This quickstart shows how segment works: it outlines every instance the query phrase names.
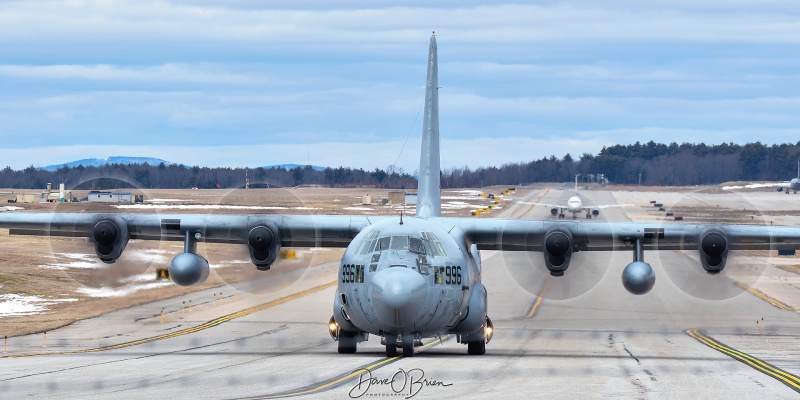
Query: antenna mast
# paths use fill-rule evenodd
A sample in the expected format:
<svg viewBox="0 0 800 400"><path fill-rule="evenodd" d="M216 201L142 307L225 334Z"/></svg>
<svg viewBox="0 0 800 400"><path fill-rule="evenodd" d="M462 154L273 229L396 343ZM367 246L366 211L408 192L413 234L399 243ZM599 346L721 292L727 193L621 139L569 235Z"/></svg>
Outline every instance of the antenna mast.
<svg viewBox="0 0 800 400"><path fill-rule="evenodd" d="M249 189L249 180L248 169L246 166L245 170L246 174L245 183L245 189Z"/></svg>

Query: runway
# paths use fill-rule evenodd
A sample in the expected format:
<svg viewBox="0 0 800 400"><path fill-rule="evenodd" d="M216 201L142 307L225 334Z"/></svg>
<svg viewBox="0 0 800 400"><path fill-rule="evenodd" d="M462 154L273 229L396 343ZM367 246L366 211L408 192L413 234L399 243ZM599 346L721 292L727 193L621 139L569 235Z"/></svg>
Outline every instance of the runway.
<svg viewBox="0 0 800 400"><path fill-rule="evenodd" d="M339 355L326 327L331 314L337 263L311 267L297 283L271 294L250 294L242 283L120 310L47 333L47 348L42 334L10 339L0 364L0 397L127 398L357 398L361 397L444 398L743 398L798 398L800 391L800 314L790 306L786 310L736 285L736 281L753 282L775 274L771 267L755 268L745 261L725 276L707 277L693 255L670 251L645 253L658 279L652 293L634 297L621 286L620 274L631 258L629 252L578 254L565 277L549 279L539 253L483 252L483 281L489 292L489 312L496 330L484 356L467 356L465 347L446 337L427 341L413 358L386 358L378 337L372 337L353 355ZM507 217L550 219L549 207L518 203L502 211ZM518 198L528 203L565 201L571 191L542 189ZM585 191L580 194L599 205L617 202L612 192ZM625 208L603 208L600 221L628 221ZM275 269L260 279L274 279ZM800 289L788 294L800 298Z"/></svg>

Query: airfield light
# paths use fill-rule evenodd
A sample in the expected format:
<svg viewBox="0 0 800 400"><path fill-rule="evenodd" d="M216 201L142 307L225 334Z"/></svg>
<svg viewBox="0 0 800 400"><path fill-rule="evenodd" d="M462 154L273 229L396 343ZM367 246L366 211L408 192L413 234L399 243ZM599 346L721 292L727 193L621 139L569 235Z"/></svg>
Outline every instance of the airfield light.
<svg viewBox="0 0 800 400"><path fill-rule="evenodd" d="M337 327L336 323L330 323L329 325L329 329L331 332L335 332L337 328Z"/></svg>

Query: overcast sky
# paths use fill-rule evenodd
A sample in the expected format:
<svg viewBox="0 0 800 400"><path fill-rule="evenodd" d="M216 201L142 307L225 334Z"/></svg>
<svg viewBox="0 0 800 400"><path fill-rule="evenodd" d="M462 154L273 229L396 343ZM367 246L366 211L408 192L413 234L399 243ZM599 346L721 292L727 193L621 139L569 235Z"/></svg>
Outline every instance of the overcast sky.
<svg viewBox="0 0 800 400"><path fill-rule="evenodd" d="M0 1L0 164L20 168L61 163L89 157L150 156L191 165L222 166L256 166L285 163L376 168L396 163L411 173L417 168L428 39L435 29L439 48L440 118L444 167L497 165L554 155L596 153L605 145L642 141L712 143L761 141L769 144L800 141L800 4L797 0L576 1L541 1L534 4L500 4L478 1L234 1L37 1Z"/></svg>

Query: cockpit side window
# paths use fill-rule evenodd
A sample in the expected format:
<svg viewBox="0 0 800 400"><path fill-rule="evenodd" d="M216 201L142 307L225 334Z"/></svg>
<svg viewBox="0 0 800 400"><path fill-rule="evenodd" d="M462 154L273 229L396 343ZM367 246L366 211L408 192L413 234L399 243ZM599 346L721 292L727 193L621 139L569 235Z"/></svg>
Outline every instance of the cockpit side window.
<svg viewBox="0 0 800 400"><path fill-rule="evenodd" d="M359 248L358 253L360 255L368 254L374 245L375 244L375 240L365 240L361 245Z"/></svg>
<svg viewBox="0 0 800 400"><path fill-rule="evenodd" d="M412 252L419 254L426 254L426 250L427 246L424 245L422 239L418 237L409 237L409 250Z"/></svg>
<svg viewBox="0 0 800 400"><path fill-rule="evenodd" d="M434 256L446 256L446 252L445 252L444 248L438 239L433 233L427 232L422 233L422 237L428 239L430 248L430 254Z"/></svg>
<svg viewBox="0 0 800 400"><path fill-rule="evenodd" d="M391 245L391 249L396 250L407 250L409 247L409 240L408 236L393 236L392 238Z"/></svg>
<svg viewBox="0 0 800 400"><path fill-rule="evenodd" d="M378 240L376 246L374 250L375 251L380 251L385 250L389 248L390 241L390 237L383 237L379 239Z"/></svg>
<svg viewBox="0 0 800 400"><path fill-rule="evenodd" d="M358 250L357 254L362 255L370 253L375 245L376 239L379 235L379 231L372 231L368 236L362 243Z"/></svg>

